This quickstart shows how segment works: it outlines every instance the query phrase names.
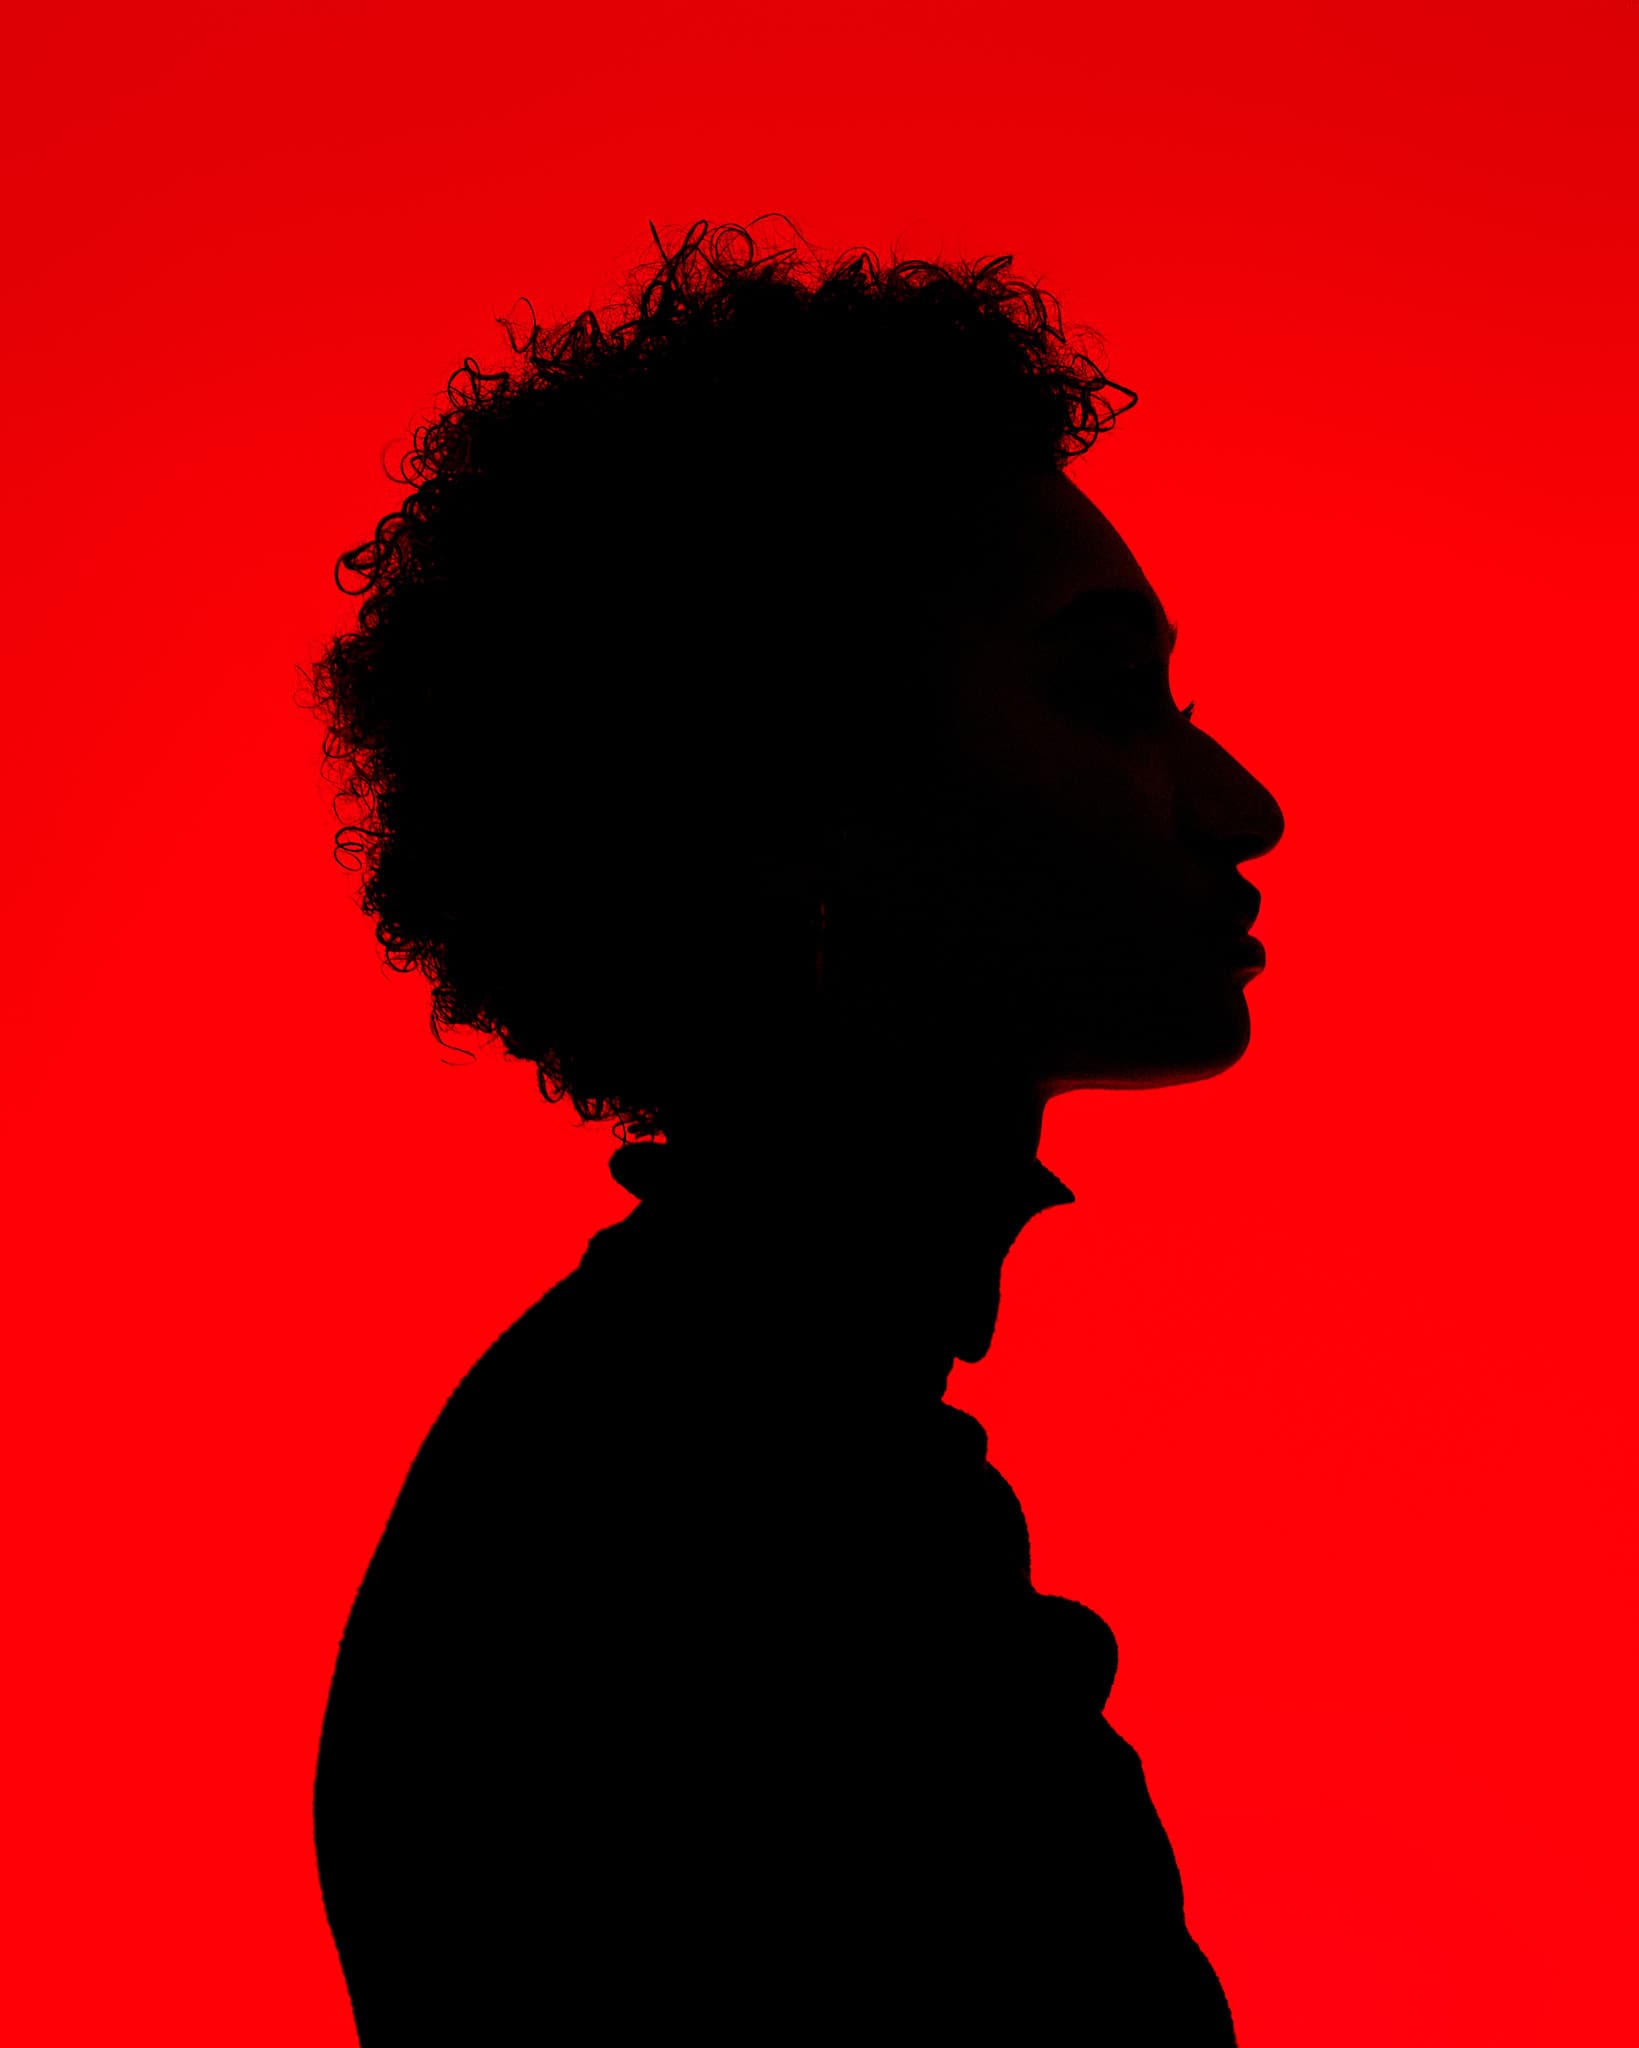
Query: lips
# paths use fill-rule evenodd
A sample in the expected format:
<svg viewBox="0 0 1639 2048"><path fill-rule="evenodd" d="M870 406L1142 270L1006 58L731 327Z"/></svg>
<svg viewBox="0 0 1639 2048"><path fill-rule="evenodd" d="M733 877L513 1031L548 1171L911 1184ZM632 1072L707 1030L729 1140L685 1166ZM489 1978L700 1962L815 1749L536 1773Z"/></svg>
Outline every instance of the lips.
<svg viewBox="0 0 1639 2048"><path fill-rule="evenodd" d="M1261 893L1253 886L1242 881L1235 891L1235 901L1230 913L1231 919L1241 933L1249 933L1261 907Z"/></svg>
<svg viewBox="0 0 1639 2048"><path fill-rule="evenodd" d="M1225 943L1224 954L1231 965L1260 970L1266 965L1266 953L1262 942L1252 937L1250 929L1261 907L1261 892L1238 876L1230 918L1236 928L1233 936Z"/></svg>

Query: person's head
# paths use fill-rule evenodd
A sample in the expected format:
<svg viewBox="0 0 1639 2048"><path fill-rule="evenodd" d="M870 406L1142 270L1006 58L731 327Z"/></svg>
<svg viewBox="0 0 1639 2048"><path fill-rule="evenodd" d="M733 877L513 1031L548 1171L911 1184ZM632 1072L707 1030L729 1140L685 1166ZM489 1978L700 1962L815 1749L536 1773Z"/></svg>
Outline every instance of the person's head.
<svg viewBox="0 0 1639 2048"><path fill-rule="evenodd" d="M1155 1084L1219 1071L1245 1049L1247 965L1234 952L1257 898L1234 870L1280 835L1270 796L1170 704L1161 606L1115 531L1062 472L1133 397L1066 341L1051 299L996 259L984 264L880 263L866 251L821 263L789 243L761 249L750 229L698 225L634 283L618 325L589 314L513 339L514 363L491 374L467 364L405 462L411 495L344 564L362 583L358 630L336 638L311 676L351 818L336 835L390 959L432 980L434 1028L484 1028L537 1068L544 1092L641 1134L812 1088L819 1066L892 1087L932 1076L1034 1089Z"/></svg>

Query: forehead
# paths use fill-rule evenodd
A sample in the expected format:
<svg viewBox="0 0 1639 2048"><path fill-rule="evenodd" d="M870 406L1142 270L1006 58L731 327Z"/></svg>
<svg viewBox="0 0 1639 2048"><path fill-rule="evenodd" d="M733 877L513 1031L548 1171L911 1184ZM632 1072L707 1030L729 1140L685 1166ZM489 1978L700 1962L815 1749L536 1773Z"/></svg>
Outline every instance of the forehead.
<svg viewBox="0 0 1639 2048"><path fill-rule="evenodd" d="M981 603L995 624L1004 629L1027 629L1045 622L1088 591L1105 591L1129 596L1139 610L1151 609L1158 623L1164 623L1163 607L1134 555L1112 523L1066 475L1058 471L1009 484L998 496L996 522L988 535Z"/></svg>

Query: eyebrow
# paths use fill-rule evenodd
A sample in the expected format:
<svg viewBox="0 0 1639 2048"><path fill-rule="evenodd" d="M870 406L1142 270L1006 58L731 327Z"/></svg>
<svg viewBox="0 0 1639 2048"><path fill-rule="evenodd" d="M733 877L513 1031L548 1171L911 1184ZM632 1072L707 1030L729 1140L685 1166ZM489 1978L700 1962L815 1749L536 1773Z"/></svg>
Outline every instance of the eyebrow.
<svg viewBox="0 0 1639 2048"><path fill-rule="evenodd" d="M1156 633L1163 653L1170 655L1176 644L1179 629L1160 606L1143 593L1132 589L1095 588L1081 592L1062 608L1032 629L1032 635L1048 641L1117 629L1134 629Z"/></svg>

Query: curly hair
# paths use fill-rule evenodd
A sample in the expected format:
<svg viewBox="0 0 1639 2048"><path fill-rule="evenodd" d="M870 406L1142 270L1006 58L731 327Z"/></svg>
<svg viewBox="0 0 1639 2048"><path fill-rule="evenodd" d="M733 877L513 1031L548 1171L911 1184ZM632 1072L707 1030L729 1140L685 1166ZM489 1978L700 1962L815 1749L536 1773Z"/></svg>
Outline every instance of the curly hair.
<svg viewBox="0 0 1639 2048"><path fill-rule="evenodd" d="M363 878L358 896L391 965L432 983L432 1032L473 1026L535 1066L542 1094L632 1136L659 1136L681 1075L736 1071L733 1047L798 1000L804 931L768 908L768 878L823 829L819 792L904 772L926 742L951 600L982 541L986 480L1065 465L1135 399L1066 338L1052 296L1010 274L1011 256L947 265L850 251L826 263L802 239L761 247L753 228L697 222L659 261L632 273L617 325L587 310L556 326L502 319L513 361L488 371L469 357L449 381L446 407L419 427L395 477L410 493L336 569L359 614L306 675L334 783L335 858Z"/></svg>

